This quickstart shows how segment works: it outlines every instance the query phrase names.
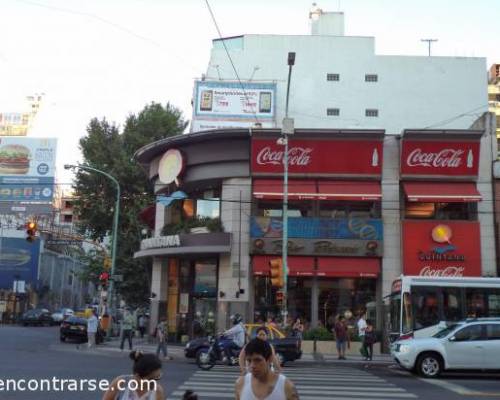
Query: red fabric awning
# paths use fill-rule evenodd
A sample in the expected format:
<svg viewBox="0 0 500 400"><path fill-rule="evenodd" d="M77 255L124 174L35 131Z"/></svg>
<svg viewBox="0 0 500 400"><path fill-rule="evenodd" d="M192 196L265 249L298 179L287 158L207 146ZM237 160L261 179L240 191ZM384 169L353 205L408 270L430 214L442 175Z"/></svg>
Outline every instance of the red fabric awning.
<svg viewBox="0 0 500 400"><path fill-rule="evenodd" d="M253 196L259 199L283 199L283 180L277 179L257 179L253 181ZM288 198L292 200L296 200L313 199L317 197L316 182L312 180L289 180L288 185Z"/></svg>
<svg viewBox="0 0 500 400"><path fill-rule="evenodd" d="M287 257L289 276L314 276L314 257L308 257L290 256L292 257ZM274 256L269 256L253 256L252 261L253 271L254 275L269 275L270 269L269 265L269 261L273 259L280 258L280 255Z"/></svg>
<svg viewBox="0 0 500 400"><path fill-rule="evenodd" d="M380 273L380 260L376 258L337 257L318 257L318 268L317 275L321 277L332 277L355 278L363 277L368 278L376 278Z"/></svg>
<svg viewBox="0 0 500 400"><path fill-rule="evenodd" d="M318 181L318 198L321 200L336 200L359 201L379 201L382 197L381 187L380 182L374 181Z"/></svg>
<svg viewBox="0 0 500 400"><path fill-rule="evenodd" d="M477 202L482 200L481 194L478 191L475 183L471 182L404 182L403 185L406 197L411 202Z"/></svg>

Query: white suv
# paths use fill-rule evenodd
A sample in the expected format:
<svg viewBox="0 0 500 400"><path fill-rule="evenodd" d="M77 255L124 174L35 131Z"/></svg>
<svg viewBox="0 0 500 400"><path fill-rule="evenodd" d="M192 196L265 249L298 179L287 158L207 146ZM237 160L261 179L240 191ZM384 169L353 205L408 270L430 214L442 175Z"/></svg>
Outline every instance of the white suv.
<svg viewBox="0 0 500 400"><path fill-rule="evenodd" d="M480 370L500 369L500 318L498 319L477 319L456 323L437 333L433 337L402 340L393 344L391 352L397 363L406 369L416 372L424 377L431 378L437 377L444 370L476 369Z"/></svg>

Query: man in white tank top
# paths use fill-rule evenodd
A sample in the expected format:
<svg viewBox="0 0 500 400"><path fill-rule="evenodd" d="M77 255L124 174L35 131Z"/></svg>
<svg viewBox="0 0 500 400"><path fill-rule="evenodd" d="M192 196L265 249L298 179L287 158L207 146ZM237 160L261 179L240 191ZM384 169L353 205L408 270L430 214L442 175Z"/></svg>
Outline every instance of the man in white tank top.
<svg viewBox="0 0 500 400"><path fill-rule="evenodd" d="M250 373L240 377L236 383L236 400L298 400L299 396L293 383L283 375L272 371L271 367L272 361L272 350L269 343L257 338L250 341L245 347L246 361L249 366Z"/></svg>

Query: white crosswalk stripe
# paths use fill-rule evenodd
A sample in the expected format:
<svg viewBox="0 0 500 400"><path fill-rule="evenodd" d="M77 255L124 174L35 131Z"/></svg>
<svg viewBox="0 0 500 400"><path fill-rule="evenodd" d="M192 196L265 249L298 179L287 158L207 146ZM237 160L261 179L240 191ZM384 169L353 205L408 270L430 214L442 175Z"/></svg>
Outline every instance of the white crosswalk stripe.
<svg viewBox="0 0 500 400"><path fill-rule="evenodd" d="M338 367L327 366L317 367L294 366L289 368L285 367L284 372L287 378L291 379L297 387L301 400L323 400L327 399L344 400L412 400L419 397L366 371L346 366ZM215 366L211 371L197 371L186 381L182 384L169 396L169 400L180 400L186 390L194 390L198 395L200 400L219 399L234 399L234 384L239 375L237 367Z"/></svg>

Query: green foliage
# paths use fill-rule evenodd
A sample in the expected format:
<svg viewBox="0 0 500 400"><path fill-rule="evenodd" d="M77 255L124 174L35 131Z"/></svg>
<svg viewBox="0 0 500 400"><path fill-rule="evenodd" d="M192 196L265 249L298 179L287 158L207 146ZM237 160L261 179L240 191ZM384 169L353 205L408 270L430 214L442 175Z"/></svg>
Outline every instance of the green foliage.
<svg viewBox="0 0 500 400"><path fill-rule="evenodd" d="M121 189L121 199L117 259L115 273L124 275L124 281L116 285L119 294L131 305L145 304L149 293L149 278L150 260L133 258L133 253L139 249L142 229L145 227L137 216L141 210L154 202L153 187L145 170L132 160L134 153L146 144L182 133L187 124L184 120L180 111L169 104L165 106L152 102L136 115L132 114L127 117L123 130L103 119L92 119L87 128L87 135L80 140L80 147L83 157L82 164L107 172L119 181ZM116 195L116 188L110 180L101 174L77 170L74 185L76 200L75 207L79 217L79 231L94 240L101 241L111 233ZM89 266L89 277L93 275L93 266Z"/></svg>
<svg viewBox="0 0 500 400"><path fill-rule="evenodd" d="M329 330L324 327L319 327L306 331L304 334L302 339L306 340L329 341L334 339L333 335Z"/></svg>
<svg viewBox="0 0 500 400"><path fill-rule="evenodd" d="M202 227L206 227L209 232L222 232L224 231L222 223L220 218L201 217L194 217L185 219L177 223L173 223L167 224L162 228L161 234L166 236L184 233L185 234L189 233L192 228Z"/></svg>

